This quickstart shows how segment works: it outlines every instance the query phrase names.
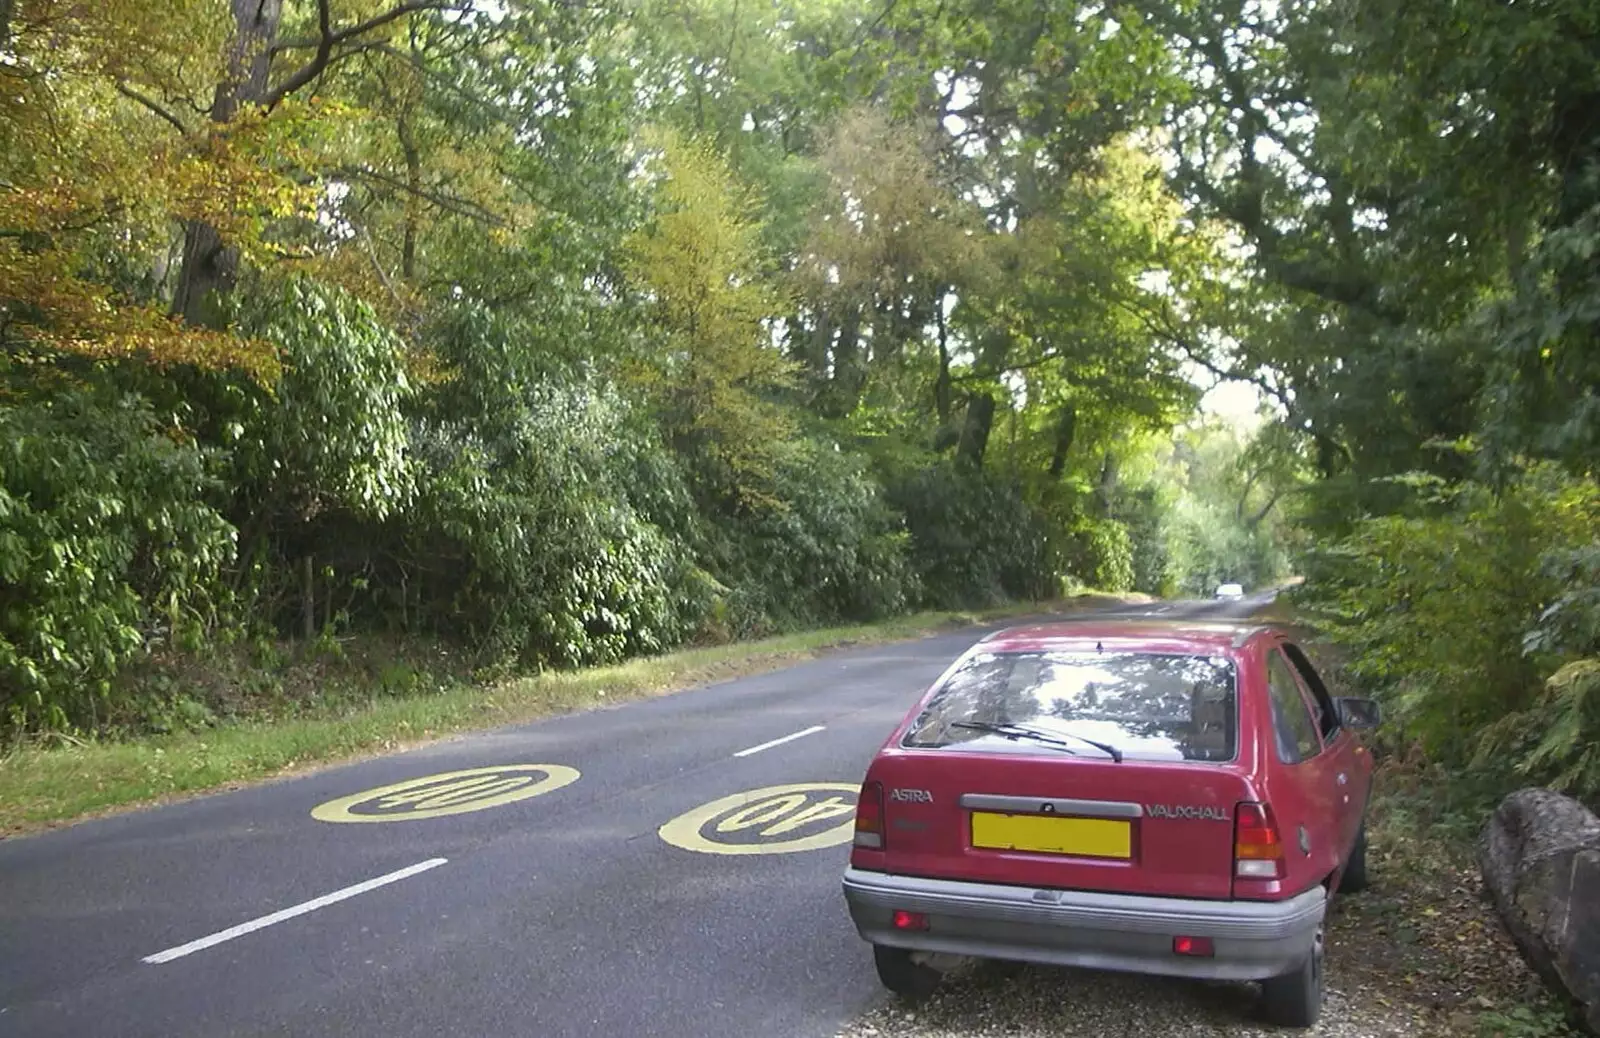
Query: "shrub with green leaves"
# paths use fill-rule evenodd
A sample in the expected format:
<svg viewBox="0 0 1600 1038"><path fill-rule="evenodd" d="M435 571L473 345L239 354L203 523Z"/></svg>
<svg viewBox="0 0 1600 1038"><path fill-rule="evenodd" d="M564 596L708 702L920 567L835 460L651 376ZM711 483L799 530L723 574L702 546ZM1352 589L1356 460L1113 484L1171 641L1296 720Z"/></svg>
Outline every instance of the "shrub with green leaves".
<svg viewBox="0 0 1600 1038"><path fill-rule="evenodd" d="M1361 520L1347 538L1317 548L1305 558L1306 586L1294 596L1350 653L1350 675L1384 700L1401 734L1447 765L1475 770L1492 787L1515 781L1549 782L1591 797L1600 791L1600 682L1597 678L1595 535L1600 528L1600 486L1541 465L1497 492L1477 483L1447 485L1434 477L1415 475L1396 481L1410 489L1413 504L1403 512Z"/></svg>
<svg viewBox="0 0 1600 1038"><path fill-rule="evenodd" d="M210 459L182 430L162 422L146 403L131 396L101 402L82 392L67 392L18 406L0 404L0 706L6 723L24 729L69 729L92 724L116 674L155 645L187 641L213 624L222 593L217 577L234 552L234 530L201 496L213 483Z"/></svg>
<svg viewBox="0 0 1600 1038"><path fill-rule="evenodd" d="M1133 542L1128 527L1116 519L1081 516L1064 532L1062 553L1067 572L1084 584L1104 591L1125 591L1134 587L1136 578Z"/></svg>
<svg viewBox="0 0 1600 1038"><path fill-rule="evenodd" d="M896 475L888 486L889 501L903 514L910 535L909 558L923 588L922 604L940 609L992 605L1008 600L1043 599L1056 593L1061 567L1052 550L1048 525L1017 491L987 473L968 470L956 463L940 461Z"/></svg>
<svg viewBox="0 0 1600 1038"><path fill-rule="evenodd" d="M906 561L907 534L863 461L822 440L803 437L775 446L773 473L761 490L769 502L713 520L709 548L710 565L725 588L726 622L730 634L745 636L815 624L873 620L901 612L917 595L915 578Z"/></svg>
<svg viewBox="0 0 1600 1038"><path fill-rule="evenodd" d="M302 278L263 282L239 300L238 330L273 344L286 364L283 379L268 392L230 393L238 402L232 431L223 430L235 462L235 479L251 510L302 518L332 508L379 520L407 505L415 487L408 461L408 431L403 406L413 392L405 372L405 346L367 304L337 289Z"/></svg>
<svg viewBox="0 0 1600 1038"><path fill-rule="evenodd" d="M544 327L507 319L470 302L441 313L428 338L449 376L421 393L413 404L409 437L418 486L416 506L374 531L361 564L376 575L389 624L467 642L483 664L570 667L665 650L689 636L709 608L713 582L697 567L686 542L695 525L686 487L654 431L605 380L573 370L546 341L566 326L558 313ZM662 512L665 529L655 523L651 511Z"/></svg>

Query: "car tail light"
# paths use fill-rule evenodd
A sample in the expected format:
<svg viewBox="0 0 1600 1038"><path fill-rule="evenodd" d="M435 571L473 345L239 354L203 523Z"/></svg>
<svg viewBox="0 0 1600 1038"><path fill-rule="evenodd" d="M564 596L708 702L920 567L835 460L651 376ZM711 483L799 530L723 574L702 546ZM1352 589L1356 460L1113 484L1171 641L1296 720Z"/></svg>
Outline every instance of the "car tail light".
<svg viewBox="0 0 1600 1038"><path fill-rule="evenodd" d="M1235 876L1241 878L1270 880L1284 878L1284 855L1277 825L1268 805L1253 803L1240 803L1236 811L1235 820Z"/></svg>
<svg viewBox="0 0 1600 1038"><path fill-rule="evenodd" d="M882 785L874 780L863 784L858 797L853 844L857 847L872 849L883 849L884 843L884 802Z"/></svg>
<svg viewBox="0 0 1600 1038"><path fill-rule="evenodd" d="M1173 952L1178 955L1194 957L1212 957L1214 953L1214 946L1211 938L1207 937L1183 936L1176 936L1173 940Z"/></svg>

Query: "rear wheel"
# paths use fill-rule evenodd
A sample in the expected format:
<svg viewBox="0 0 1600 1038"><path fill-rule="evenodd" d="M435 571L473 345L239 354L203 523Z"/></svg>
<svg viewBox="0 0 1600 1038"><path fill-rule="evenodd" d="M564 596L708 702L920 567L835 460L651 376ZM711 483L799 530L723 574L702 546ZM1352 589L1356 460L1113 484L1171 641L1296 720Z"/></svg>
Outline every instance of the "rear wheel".
<svg viewBox="0 0 1600 1038"><path fill-rule="evenodd" d="M1288 974L1266 980L1262 985L1263 994L1262 1011L1268 1022L1280 1026L1295 1028L1311 1028L1319 1019L1323 996L1324 930L1319 924L1310 953L1300 967Z"/></svg>
<svg viewBox="0 0 1600 1038"><path fill-rule="evenodd" d="M939 984L942 976L940 971L914 959L915 953L907 949L874 945L873 950L876 969L880 980L888 990L909 1001L919 1001L929 996Z"/></svg>
<svg viewBox="0 0 1600 1038"><path fill-rule="evenodd" d="M1340 893L1359 893L1367 888L1369 884L1366 859L1367 849L1367 832L1363 821L1341 876L1338 889Z"/></svg>

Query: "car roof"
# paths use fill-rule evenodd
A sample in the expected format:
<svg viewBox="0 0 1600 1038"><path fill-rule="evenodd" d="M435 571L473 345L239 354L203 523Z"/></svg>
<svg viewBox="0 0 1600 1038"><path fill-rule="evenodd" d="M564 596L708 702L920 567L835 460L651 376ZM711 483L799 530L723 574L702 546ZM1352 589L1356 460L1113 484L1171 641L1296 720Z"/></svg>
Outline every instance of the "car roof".
<svg viewBox="0 0 1600 1038"><path fill-rule="evenodd" d="M1091 651L1096 647L1165 652L1186 651L1214 652L1236 650L1257 634L1272 630L1272 625L1253 620L1222 621L1141 619L1131 620L1088 619L1057 621L1007 628L993 633L980 641L984 651L1020 652L1057 650L1070 651L1080 650Z"/></svg>

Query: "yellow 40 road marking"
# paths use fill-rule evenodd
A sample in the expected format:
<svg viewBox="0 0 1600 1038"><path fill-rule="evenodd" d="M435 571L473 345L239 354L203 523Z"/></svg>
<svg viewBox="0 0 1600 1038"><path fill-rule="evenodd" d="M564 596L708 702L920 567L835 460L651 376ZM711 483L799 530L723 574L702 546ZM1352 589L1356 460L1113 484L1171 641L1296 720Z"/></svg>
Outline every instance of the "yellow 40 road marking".
<svg viewBox="0 0 1600 1038"><path fill-rule="evenodd" d="M840 845L851 840L858 787L857 783L817 782L774 786L728 795L678 816L660 827L657 834L666 842L682 849L708 854L741 855L793 853Z"/></svg>
<svg viewBox="0 0 1600 1038"><path fill-rule="evenodd" d="M460 814L501 806L547 793L573 783L581 776L576 769L558 765L511 764L449 772L419 777L329 801L314 808L310 814L319 821L339 823L405 821Z"/></svg>

